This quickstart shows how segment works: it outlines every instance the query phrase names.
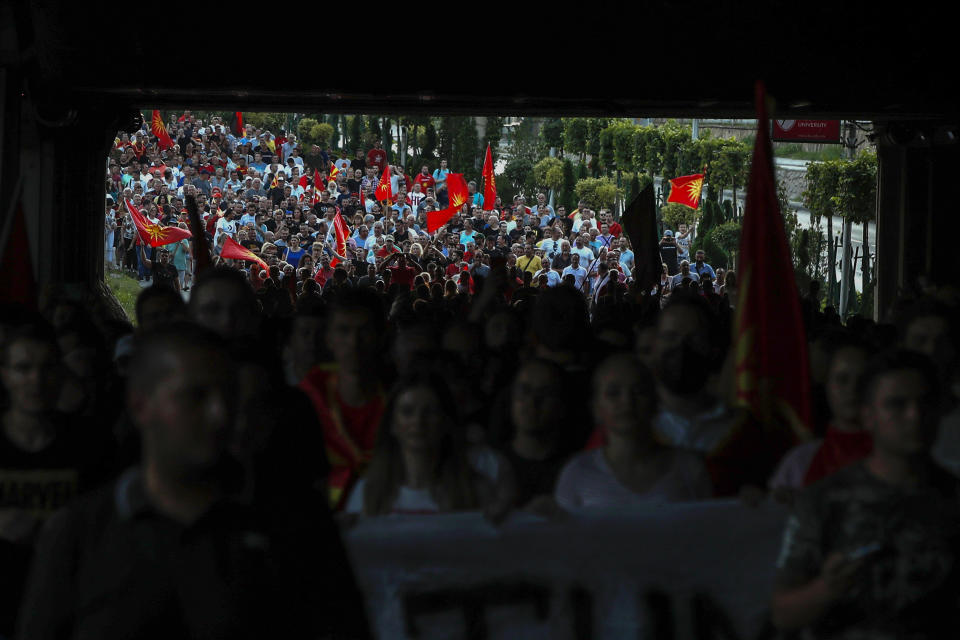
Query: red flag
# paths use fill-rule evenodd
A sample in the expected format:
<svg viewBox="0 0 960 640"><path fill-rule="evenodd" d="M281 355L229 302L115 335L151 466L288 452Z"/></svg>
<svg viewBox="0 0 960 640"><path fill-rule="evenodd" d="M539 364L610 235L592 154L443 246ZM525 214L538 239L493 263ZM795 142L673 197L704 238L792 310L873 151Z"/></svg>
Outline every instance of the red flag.
<svg viewBox="0 0 960 640"><path fill-rule="evenodd" d="M667 202L673 202L683 204L694 209L698 209L703 183L703 174L694 174L676 178L669 180L671 186L671 190Z"/></svg>
<svg viewBox="0 0 960 640"><path fill-rule="evenodd" d="M449 200L449 206L445 210L428 212L427 217L427 232L431 234L453 217L467 201L468 195L468 189L462 174L453 173L449 173L447 177L447 185Z"/></svg>
<svg viewBox="0 0 960 640"><path fill-rule="evenodd" d="M0 263L0 273L5 274L0 280L0 301L19 303L31 310L37 310L36 284L30 250L29 239L21 201L14 209Z"/></svg>
<svg viewBox="0 0 960 640"><path fill-rule="evenodd" d="M262 269L269 273L269 269L268 265L251 251L247 249L228 236L226 236L220 255L224 258L234 259L254 262L260 265Z"/></svg>
<svg viewBox="0 0 960 640"><path fill-rule="evenodd" d="M274 174L269 188L271 189L278 188L279 184L278 185L277 174Z"/></svg>
<svg viewBox="0 0 960 640"><path fill-rule="evenodd" d="M170 226L164 227L150 222L133 204L131 200L126 200L126 206L138 231L141 240L153 248L174 243L186 238L192 238L191 231Z"/></svg>
<svg viewBox="0 0 960 640"><path fill-rule="evenodd" d="M333 221L336 240L336 253L342 256L346 256L346 246L349 235L349 228L338 210ZM334 267L341 261L335 255L330 262L330 267Z"/></svg>
<svg viewBox="0 0 960 640"><path fill-rule="evenodd" d="M328 173L329 175L329 180L335 180L340 171L333 162L330 162L330 168Z"/></svg>
<svg viewBox="0 0 960 640"><path fill-rule="evenodd" d="M315 194L319 192L321 188L321 184L322 180L318 169L315 169L313 179L313 183Z"/></svg>
<svg viewBox="0 0 960 640"><path fill-rule="evenodd" d="M383 173L375 192L375 196L378 201L388 200L388 201L392 200L393 196L391 181L390 167L388 163Z"/></svg>
<svg viewBox="0 0 960 640"><path fill-rule="evenodd" d="M493 162L491 149L488 142L482 175L484 180L483 207L483 211L493 210L497 196Z"/></svg>
<svg viewBox="0 0 960 640"><path fill-rule="evenodd" d="M309 179L305 174L300 176L298 183L300 187L304 188L308 186L309 182Z"/></svg>
<svg viewBox="0 0 960 640"><path fill-rule="evenodd" d="M241 136L243 135L244 131L243 115L242 112L235 112L235 115L231 123L231 128L234 134Z"/></svg>
<svg viewBox="0 0 960 640"><path fill-rule="evenodd" d="M734 331L736 354L736 385L738 401L750 408L763 425L788 425L797 441L810 438L811 404L807 343L790 252L778 203L763 84L758 81L756 91L758 122L741 237L738 271L739 296Z"/></svg>
<svg viewBox="0 0 960 640"><path fill-rule="evenodd" d="M158 110L153 110L151 125L151 131L158 139L158 144L161 150L174 147L174 144L167 132L162 119Z"/></svg>

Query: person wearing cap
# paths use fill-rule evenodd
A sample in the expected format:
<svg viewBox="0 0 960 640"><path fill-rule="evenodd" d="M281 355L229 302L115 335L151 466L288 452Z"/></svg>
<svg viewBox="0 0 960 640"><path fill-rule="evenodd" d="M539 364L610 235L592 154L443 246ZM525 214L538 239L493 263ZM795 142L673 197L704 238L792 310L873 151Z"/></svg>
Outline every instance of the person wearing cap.
<svg viewBox="0 0 960 640"><path fill-rule="evenodd" d="M381 258L385 258L393 254L401 252L399 248L394 245L395 241L393 235L388 235L383 238L384 246L375 253L376 257Z"/></svg>
<svg viewBox="0 0 960 640"><path fill-rule="evenodd" d="M664 231L664 235L659 244L659 249L662 263L667 265L668 275L673 276L679 273L678 247L672 230L668 229Z"/></svg>

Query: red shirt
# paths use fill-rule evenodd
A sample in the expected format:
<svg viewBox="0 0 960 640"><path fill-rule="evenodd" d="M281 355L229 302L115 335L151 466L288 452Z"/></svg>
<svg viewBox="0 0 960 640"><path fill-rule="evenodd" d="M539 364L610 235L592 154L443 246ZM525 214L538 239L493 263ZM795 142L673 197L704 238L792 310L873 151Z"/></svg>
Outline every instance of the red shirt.
<svg viewBox="0 0 960 640"><path fill-rule="evenodd" d="M411 290L413 281L417 274L416 268L409 266L400 267L400 265L387 267L391 272L391 282L397 284L406 290Z"/></svg>
<svg viewBox="0 0 960 640"><path fill-rule="evenodd" d="M387 155L385 149L377 149L375 148L368 151L367 156L367 165L377 165L381 170L386 166L387 160Z"/></svg>
<svg viewBox="0 0 960 640"><path fill-rule="evenodd" d="M376 252L376 257L387 257L391 255L400 251L395 245L392 250L388 250L386 245Z"/></svg>
<svg viewBox="0 0 960 640"><path fill-rule="evenodd" d="M384 407L383 395L379 393L364 405L356 406L347 405L336 390L337 373L316 367L302 379L298 386L312 401L321 425L331 470L328 480L331 505L340 509L357 477L364 472L371 459Z"/></svg>
<svg viewBox="0 0 960 640"><path fill-rule="evenodd" d="M328 279L332 277L334 270L331 266L326 268L327 269L319 268L314 275L314 280L322 287Z"/></svg>
<svg viewBox="0 0 960 640"><path fill-rule="evenodd" d="M416 176L415 182L421 185L421 192L425 194L428 188L433 188L435 185L435 181L431 174L426 176L421 173Z"/></svg>
<svg viewBox="0 0 960 640"><path fill-rule="evenodd" d="M610 234L615 237L619 237L622 232L622 226L616 222L612 222L609 226Z"/></svg>

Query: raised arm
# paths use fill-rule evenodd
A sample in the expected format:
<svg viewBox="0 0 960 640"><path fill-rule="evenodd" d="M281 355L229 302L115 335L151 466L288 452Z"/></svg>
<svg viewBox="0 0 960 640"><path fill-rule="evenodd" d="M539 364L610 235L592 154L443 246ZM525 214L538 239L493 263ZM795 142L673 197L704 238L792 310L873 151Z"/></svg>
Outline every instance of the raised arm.
<svg viewBox="0 0 960 640"><path fill-rule="evenodd" d="M398 253L394 253L382 261L380 265L377 269L378 273L382 272L386 267L396 260L399 256L404 254Z"/></svg>

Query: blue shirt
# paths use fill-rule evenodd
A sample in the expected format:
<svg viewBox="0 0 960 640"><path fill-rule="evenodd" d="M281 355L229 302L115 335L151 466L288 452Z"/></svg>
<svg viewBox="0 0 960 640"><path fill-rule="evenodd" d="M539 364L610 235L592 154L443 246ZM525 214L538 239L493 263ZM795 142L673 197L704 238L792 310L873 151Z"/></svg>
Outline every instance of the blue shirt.
<svg viewBox="0 0 960 640"><path fill-rule="evenodd" d="M715 272L711 265L704 263L702 265L698 265L696 262L690 262L690 268L691 272L695 272L699 277L705 274L709 274L712 280L716 281L717 277Z"/></svg>
<svg viewBox="0 0 960 640"><path fill-rule="evenodd" d="M472 242L476 243L477 232L472 230L469 234L465 231L461 232L459 242L466 248L468 242Z"/></svg>
<svg viewBox="0 0 960 640"><path fill-rule="evenodd" d="M451 172L448 170L444 170L438 169L433 172L433 177L436 183L436 188L439 192L440 188L440 183L443 183L443 188L446 189L446 183L447 175Z"/></svg>

